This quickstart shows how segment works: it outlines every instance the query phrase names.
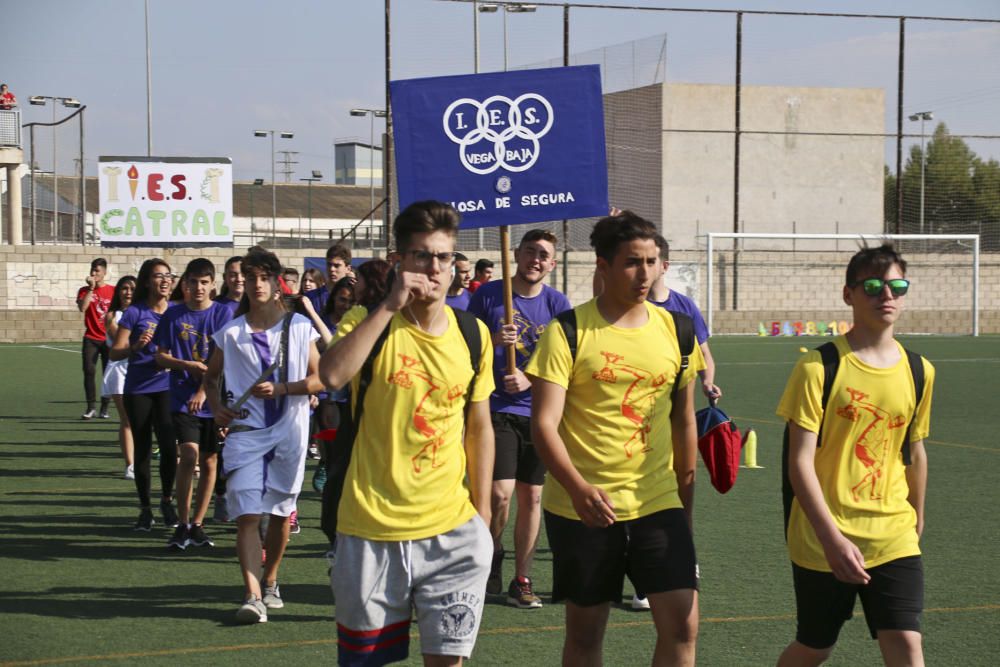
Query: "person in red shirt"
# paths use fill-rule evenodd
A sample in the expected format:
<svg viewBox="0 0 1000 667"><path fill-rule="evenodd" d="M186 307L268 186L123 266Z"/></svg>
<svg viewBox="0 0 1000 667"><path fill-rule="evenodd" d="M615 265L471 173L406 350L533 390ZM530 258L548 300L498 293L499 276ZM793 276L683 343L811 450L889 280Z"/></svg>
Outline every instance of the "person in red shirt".
<svg viewBox="0 0 1000 667"><path fill-rule="evenodd" d="M93 419L97 414L95 410L96 400L95 376L97 360L100 356L103 371L108 365L108 346L106 340L105 317L114 294L114 286L105 283L108 263L102 257L92 260L90 272L86 279L87 284L77 292L77 307L84 315L84 323L85 329L82 346L84 385L87 404L86 411L80 416L85 420ZM108 419L108 397L102 397L99 416L103 419Z"/></svg>
<svg viewBox="0 0 1000 667"><path fill-rule="evenodd" d="M9 110L17 106L17 100L14 94L9 89L6 83L0 85L0 109Z"/></svg>

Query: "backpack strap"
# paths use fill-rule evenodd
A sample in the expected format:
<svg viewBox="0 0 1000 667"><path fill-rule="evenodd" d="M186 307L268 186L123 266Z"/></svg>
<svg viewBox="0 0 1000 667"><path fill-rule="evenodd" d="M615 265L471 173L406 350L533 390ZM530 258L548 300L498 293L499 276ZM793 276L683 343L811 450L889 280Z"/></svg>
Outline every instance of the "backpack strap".
<svg viewBox="0 0 1000 667"><path fill-rule="evenodd" d="M915 392L915 404L914 411L909 420L907 426L902 447L902 456L904 465L911 465L910 441L912 425L923 398L925 381L924 369L922 356L916 353L904 348L913 380Z"/></svg>
<svg viewBox="0 0 1000 667"><path fill-rule="evenodd" d="M680 377L686 371L690 364L690 356L693 352L695 343L695 338L693 321L691 317L685 314L672 311L668 311L673 319L681 357L680 364L680 368L676 376L671 392L671 397L672 403L675 398L678 390Z"/></svg>
<svg viewBox="0 0 1000 667"><path fill-rule="evenodd" d="M469 409L481 362L482 340L477 317L468 311L452 308L459 329L468 348L473 374L466 393L466 416Z"/></svg>
<svg viewBox="0 0 1000 667"><path fill-rule="evenodd" d="M290 312L284 316L279 344L279 359L278 374L279 382L283 383L287 383L288 379L288 356L289 342L290 326L294 313Z"/></svg>
<svg viewBox="0 0 1000 667"><path fill-rule="evenodd" d="M817 435L817 448L821 447L822 428L822 424L832 391L832 386L839 368L840 358L839 352L834 341L829 341L815 349L820 353L824 371L821 401L821 405L822 415L820 419L820 425Z"/></svg>
<svg viewBox="0 0 1000 667"><path fill-rule="evenodd" d="M829 341L816 348L821 356L824 372L821 400L821 408L824 416L832 391L832 386L838 370L840 361L839 352L834 342ZM794 493L789 474L790 434L787 422L784 428L782 446L782 495L784 518L785 536L787 542L787 532ZM817 448L821 445L823 415L820 419L820 427L817 434Z"/></svg>
<svg viewBox="0 0 1000 667"><path fill-rule="evenodd" d="M355 400L355 406L353 420L355 429L360 428L361 418L363 414L364 400L367 390L372 381L374 360L380 353L388 336L392 321L390 317L390 321L384 328L376 339L371 351L366 358L360 371L359 383Z"/></svg>
<svg viewBox="0 0 1000 667"><path fill-rule="evenodd" d="M560 313L556 317L563 329L571 355L571 359L575 362L577 351L577 322L575 310L571 308Z"/></svg>

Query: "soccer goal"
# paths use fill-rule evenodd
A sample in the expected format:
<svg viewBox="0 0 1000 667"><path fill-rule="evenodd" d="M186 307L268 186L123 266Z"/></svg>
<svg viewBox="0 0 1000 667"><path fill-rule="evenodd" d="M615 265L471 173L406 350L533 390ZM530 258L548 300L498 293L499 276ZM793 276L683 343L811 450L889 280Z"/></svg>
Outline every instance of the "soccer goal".
<svg viewBox="0 0 1000 667"><path fill-rule="evenodd" d="M712 334L803 335L828 335L845 332L851 325L851 312L841 299L847 263L858 248L892 242L908 264L907 277L912 281L904 312L896 326L897 333L979 335L979 289L980 235L800 234L708 233L706 246L705 315Z"/></svg>

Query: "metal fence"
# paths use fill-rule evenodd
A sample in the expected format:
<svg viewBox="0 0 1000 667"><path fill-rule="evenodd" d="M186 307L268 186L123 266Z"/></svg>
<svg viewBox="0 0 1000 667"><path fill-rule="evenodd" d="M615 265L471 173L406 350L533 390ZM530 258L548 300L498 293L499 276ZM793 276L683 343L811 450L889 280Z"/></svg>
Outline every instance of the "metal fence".
<svg viewBox="0 0 1000 667"><path fill-rule="evenodd" d="M840 13L686 9L589 3L499 3L494 13L478 15L479 39L473 40L477 3L470 0L430 0L391 4L387 28L392 79L466 73L482 71L590 63L602 65L611 204L638 212L661 224L670 242L677 248L701 248L707 232L802 233L980 233L984 252L1000 250L1000 70L982 65L1000 59L1000 20ZM566 249L587 249L592 219L541 224L565 239ZM495 249L499 240L495 230L462 232L460 249ZM449 39L425 39L431 31Z"/></svg>

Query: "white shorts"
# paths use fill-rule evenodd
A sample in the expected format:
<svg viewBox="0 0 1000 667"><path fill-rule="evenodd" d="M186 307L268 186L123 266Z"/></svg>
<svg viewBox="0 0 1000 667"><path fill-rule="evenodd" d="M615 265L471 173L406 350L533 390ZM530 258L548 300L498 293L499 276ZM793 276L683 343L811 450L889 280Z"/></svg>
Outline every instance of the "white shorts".
<svg viewBox="0 0 1000 667"><path fill-rule="evenodd" d="M409 541L374 541L338 533L336 553L331 574L331 582L335 597L338 629L338 659L340 665L380 665L404 659L408 656L411 609L415 609L420 634L421 652L426 655L470 656L474 647L481 619L493 548L490 531L477 513L469 521L446 533L426 539Z"/></svg>
<svg viewBox="0 0 1000 667"><path fill-rule="evenodd" d="M268 486L267 481L273 462L264 457L259 462L250 464L228 473L226 494L228 511L231 517L236 518L243 515L254 515L269 514L286 517L295 510L298 493L284 493Z"/></svg>
<svg viewBox="0 0 1000 667"><path fill-rule="evenodd" d="M117 395L121 395L124 393L123 389L128 367L128 359L110 362L105 370L103 378L102 393L102 397L108 398Z"/></svg>

